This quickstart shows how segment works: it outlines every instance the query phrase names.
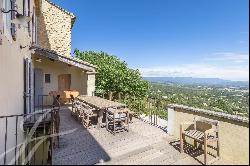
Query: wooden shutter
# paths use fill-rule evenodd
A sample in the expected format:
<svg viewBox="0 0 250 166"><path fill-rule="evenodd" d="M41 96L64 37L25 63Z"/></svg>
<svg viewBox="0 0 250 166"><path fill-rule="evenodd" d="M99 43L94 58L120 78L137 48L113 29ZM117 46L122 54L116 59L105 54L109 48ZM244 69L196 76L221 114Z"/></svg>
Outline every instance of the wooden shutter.
<svg viewBox="0 0 250 166"><path fill-rule="evenodd" d="M7 39L12 43L13 40L11 34L11 13L7 13L3 15L3 32ZM3 2L3 8L7 11L11 10L11 1L5 0Z"/></svg>
<svg viewBox="0 0 250 166"><path fill-rule="evenodd" d="M36 16L35 7L33 8L32 21L32 43L35 44L36 44L36 25L37 27L36 22Z"/></svg>
<svg viewBox="0 0 250 166"><path fill-rule="evenodd" d="M3 29L3 21L2 16L3 18L2 13L0 13L0 45L2 45L2 41ZM3 3L0 3L0 8L3 8Z"/></svg>
<svg viewBox="0 0 250 166"><path fill-rule="evenodd" d="M16 27L14 23L11 23L11 34L14 41L16 41ZM12 0L11 3L11 9L14 10L15 10L16 0ZM11 13L11 20L15 19L16 18L16 14L13 10Z"/></svg>
<svg viewBox="0 0 250 166"><path fill-rule="evenodd" d="M26 0L23 0L23 15L26 15L25 4Z"/></svg>
<svg viewBox="0 0 250 166"><path fill-rule="evenodd" d="M32 74L31 69L32 71L31 66L31 60L29 58L25 58L27 59L24 59L24 113L26 114L31 113L32 106L31 105L31 88L32 80L31 82L32 77L31 72Z"/></svg>
<svg viewBox="0 0 250 166"><path fill-rule="evenodd" d="M30 9L30 0L28 0L27 4L28 2L28 16L30 17L31 14ZM28 31L30 37L31 35L31 29L30 22L28 22Z"/></svg>
<svg viewBox="0 0 250 166"><path fill-rule="evenodd" d="M2 36L3 34L1 28L0 30L0 45L2 45Z"/></svg>
<svg viewBox="0 0 250 166"><path fill-rule="evenodd" d="M30 0L23 0L23 15L28 16L30 17L31 13L30 15ZM31 35L31 29L30 22L28 22L28 33L30 37Z"/></svg>

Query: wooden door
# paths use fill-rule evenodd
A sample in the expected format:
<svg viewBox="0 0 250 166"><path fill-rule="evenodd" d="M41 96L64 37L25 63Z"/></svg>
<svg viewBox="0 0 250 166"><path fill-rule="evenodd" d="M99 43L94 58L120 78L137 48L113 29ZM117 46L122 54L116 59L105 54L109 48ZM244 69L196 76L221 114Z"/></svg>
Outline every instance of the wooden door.
<svg viewBox="0 0 250 166"><path fill-rule="evenodd" d="M61 91L70 90L71 82L71 74L61 74L63 75L59 75L58 78L58 90Z"/></svg>

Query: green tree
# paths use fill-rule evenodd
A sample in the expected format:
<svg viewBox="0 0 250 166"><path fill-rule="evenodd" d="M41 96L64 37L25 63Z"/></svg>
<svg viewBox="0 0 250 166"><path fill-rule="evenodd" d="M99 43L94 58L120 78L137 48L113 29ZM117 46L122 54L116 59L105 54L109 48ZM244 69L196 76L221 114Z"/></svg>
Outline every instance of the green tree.
<svg viewBox="0 0 250 166"><path fill-rule="evenodd" d="M117 94L120 93L137 97L142 97L146 96L148 89L149 86L148 82L143 80L141 76L139 71L128 68L128 66L125 61L121 61L118 57L102 52L87 51L81 52L80 51L76 49L74 52L77 58L90 63L97 66L96 83L96 90L99 91L109 93L107 92L112 92Z"/></svg>

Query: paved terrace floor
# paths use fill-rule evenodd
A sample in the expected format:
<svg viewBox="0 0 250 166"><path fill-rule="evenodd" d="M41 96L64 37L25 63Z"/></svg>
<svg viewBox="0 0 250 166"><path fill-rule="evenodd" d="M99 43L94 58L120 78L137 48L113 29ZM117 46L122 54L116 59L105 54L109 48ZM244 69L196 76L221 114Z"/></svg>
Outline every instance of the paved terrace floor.
<svg viewBox="0 0 250 166"><path fill-rule="evenodd" d="M89 165L98 164L103 165L107 164L111 165L113 164L117 165L118 164L126 165L130 164L139 165L149 164L156 165L177 165L181 164L194 165L201 165L203 161L203 156L199 150L194 150L187 146L183 149L190 154L179 154L179 142L172 138L164 131L156 127L150 125L137 119L133 119L133 122L130 126L130 131L117 134L115 136L111 134L104 128L98 130L97 128L85 129L81 124L71 117L70 110L65 107L60 113L61 121L60 132L70 131L74 130L71 133L60 136L60 147L55 149L53 153L53 164L58 165L64 164L67 165ZM231 163L220 160L214 164L229 164Z"/></svg>

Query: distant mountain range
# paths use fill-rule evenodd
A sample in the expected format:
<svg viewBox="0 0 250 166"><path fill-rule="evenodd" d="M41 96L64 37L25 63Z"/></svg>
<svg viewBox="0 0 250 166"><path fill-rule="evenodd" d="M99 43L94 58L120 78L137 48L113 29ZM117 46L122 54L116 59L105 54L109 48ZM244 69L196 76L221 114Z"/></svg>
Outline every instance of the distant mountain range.
<svg viewBox="0 0 250 166"><path fill-rule="evenodd" d="M184 77L144 77L143 79L151 82L166 83L171 83L185 85L197 85L210 86L214 86L231 87L245 87L243 88L249 87L249 82L247 81L235 81L225 80L217 78L202 78Z"/></svg>

